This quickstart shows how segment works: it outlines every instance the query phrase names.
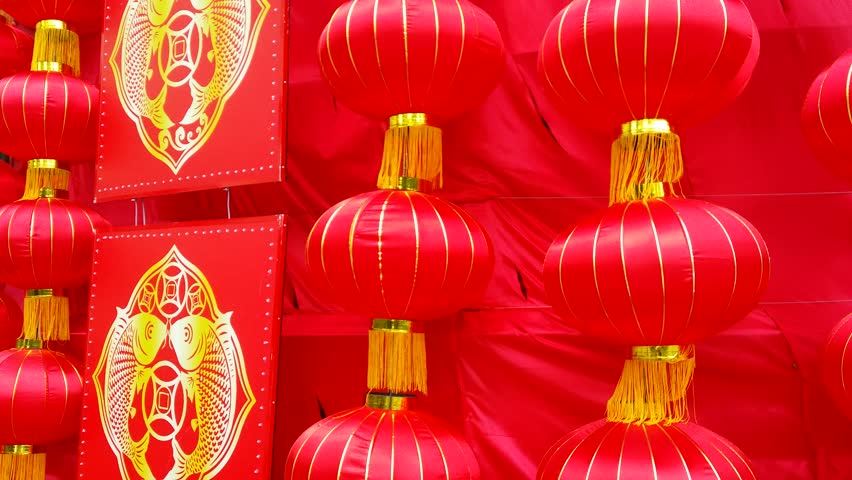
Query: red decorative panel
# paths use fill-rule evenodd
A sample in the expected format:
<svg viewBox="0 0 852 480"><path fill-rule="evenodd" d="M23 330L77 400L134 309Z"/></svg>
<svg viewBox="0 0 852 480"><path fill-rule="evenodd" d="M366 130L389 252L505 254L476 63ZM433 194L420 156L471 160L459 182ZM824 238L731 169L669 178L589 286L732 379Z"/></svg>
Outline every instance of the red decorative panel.
<svg viewBox="0 0 852 480"><path fill-rule="evenodd" d="M283 215L216 223L189 223L171 226L129 229L101 236L97 239L90 305L90 316L78 478L141 480L266 479L270 475L283 276L285 229Z"/></svg>
<svg viewBox="0 0 852 480"><path fill-rule="evenodd" d="M100 131L96 191L97 201L282 181L284 167L287 71L287 0L216 0L208 1L176 0L164 3L151 0L106 0L103 41Z"/></svg>

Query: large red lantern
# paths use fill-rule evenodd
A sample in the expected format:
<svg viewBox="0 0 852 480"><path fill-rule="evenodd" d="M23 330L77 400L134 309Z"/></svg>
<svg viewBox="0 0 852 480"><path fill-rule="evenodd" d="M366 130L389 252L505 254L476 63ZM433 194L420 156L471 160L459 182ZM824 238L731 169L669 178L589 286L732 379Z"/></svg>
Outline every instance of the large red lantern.
<svg viewBox="0 0 852 480"><path fill-rule="evenodd" d="M617 204L582 221L572 230L563 234L549 247L544 266L544 285L551 303L567 323L588 335L633 347L616 390L607 407L607 418L612 421L652 423L684 421L688 416L686 391L691 381L694 367L694 348L689 344L723 330L745 317L756 304L765 289L770 273L769 257L765 243L759 233L749 222L730 210L699 200L660 197Z"/></svg>
<svg viewBox="0 0 852 480"><path fill-rule="evenodd" d="M31 62L33 50L33 38L30 34L11 24L7 19L0 17L0 78L8 76L19 72L28 70Z"/></svg>
<svg viewBox="0 0 852 480"><path fill-rule="evenodd" d="M98 123L97 116L99 93L96 88L72 76L50 72L27 72L0 79L0 151L20 160L41 159L50 159L61 162L73 163L93 160L95 156Z"/></svg>
<svg viewBox="0 0 852 480"><path fill-rule="evenodd" d="M568 323L586 334L608 341L630 345L676 345L692 343L722 331L741 319L755 306L767 283L770 271L769 255L765 243L757 229L739 215L727 209L704 201L679 198L659 198L614 205L601 213L590 216L554 241L547 253L544 270L544 282L550 301Z"/></svg>
<svg viewBox="0 0 852 480"><path fill-rule="evenodd" d="M308 272L316 286L327 291L335 302L352 312L375 318L399 319L425 321L445 317L477 301L481 296L493 272L494 255L491 243L484 229L463 209L431 195L413 191L384 190L364 193L343 201L325 212L314 226L308 237L306 251Z"/></svg>
<svg viewBox="0 0 852 480"><path fill-rule="evenodd" d="M805 137L814 154L834 172L852 180L852 119L849 112L852 107L848 93L852 84L850 73L852 69L852 50L849 50L817 76L808 91L802 111L802 126Z"/></svg>
<svg viewBox="0 0 852 480"><path fill-rule="evenodd" d="M839 408L852 418L852 346L852 313L837 325L831 333L825 346L822 361L822 381L828 392Z"/></svg>
<svg viewBox="0 0 852 480"><path fill-rule="evenodd" d="M82 378L78 369L68 357L60 353L40 349L40 342L20 341L22 347L0 352L0 430L0 470L11 476L6 478L44 478L45 455L37 452L39 448L71 436L77 431L82 398Z"/></svg>
<svg viewBox="0 0 852 480"><path fill-rule="evenodd" d="M723 0L712 2L674 2L667 0L636 2L613 0L574 0L554 18L546 32L540 49L539 70L543 83L567 116L579 124L621 136L613 146L613 180L611 203L648 196L629 187L632 183L677 182L683 173L678 135L674 131L702 121L729 104L745 87L755 66L759 51L759 39L756 27L742 0Z"/></svg>
<svg viewBox="0 0 852 480"><path fill-rule="evenodd" d="M400 177L416 177L432 182L439 188L441 181L441 135L436 125L474 107L487 97L500 79L504 66L504 45L496 24L485 12L467 0L404 0L397 2L381 2L377 0L353 0L344 4L335 11L319 39L318 51L322 71L336 98L357 112L383 120L390 119L390 128L386 136L383 165L378 184L382 187L395 187Z"/></svg>
<svg viewBox="0 0 852 480"><path fill-rule="evenodd" d="M409 410L407 398L370 394L366 406L350 410L325 418L304 432L289 451L284 478L290 480L326 479L359 480L367 478L378 480L404 479L453 480L478 480L480 476L479 466L469 446L462 436L452 431L440 421L426 414Z"/></svg>
<svg viewBox="0 0 852 480"><path fill-rule="evenodd" d="M555 444L544 457L538 469L536 480L565 480L579 478L594 480L628 479L633 480L756 480L756 476L748 460L740 449L724 438L696 424L652 425L639 425L598 421L580 428Z"/></svg>
<svg viewBox="0 0 852 480"><path fill-rule="evenodd" d="M493 271L494 255L490 240L483 228L468 214L457 206L425 193L406 190L380 190L355 196L336 205L322 215L308 236L306 254L308 272L314 283L328 298L349 310L375 319L370 334L370 349L368 387L372 390L410 393L427 391L426 377L425 344L421 322L446 317L475 302L481 297Z"/></svg>
<svg viewBox="0 0 852 480"><path fill-rule="evenodd" d="M86 284L90 276L95 234L96 230L104 228L107 224L103 218L95 212L66 200L48 197L31 200L19 200L0 209L0 244L7 248L0 248L0 280L28 291L24 301L24 338L51 340L68 340L68 299L62 295L61 290Z"/></svg>

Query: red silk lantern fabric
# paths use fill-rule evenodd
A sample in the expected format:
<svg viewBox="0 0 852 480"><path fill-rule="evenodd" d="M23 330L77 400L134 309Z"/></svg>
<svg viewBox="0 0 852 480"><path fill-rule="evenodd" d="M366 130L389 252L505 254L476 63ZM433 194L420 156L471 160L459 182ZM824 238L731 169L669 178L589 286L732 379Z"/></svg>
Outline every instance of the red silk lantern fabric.
<svg viewBox="0 0 852 480"><path fill-rule="evenodd" d="M91 273L95 231L106 227L107 223L100 215L86 208L65 200L52 198L39 198L32 200L20 200L0 208L0 245L5 245L0 250L0 280L23 289L62 289L87 284Z"/></svg>
<svg viewBox="0 0 852 480"><path fill-rule="evenodd" d="M74 435L78 431L82 396L82 379L78 369L70 359L61 353L38 349L11 349L0 353L0 432L0 445L30 445L43 446Z"/></svg>
<svg viewBox="0 0 852 480"><path fill-rule="evenodd" d="M635 480L756 480L753 469L743 453L729 441L709 430L693 423L666 425L639 425L598 421L580 428L558 442L546 454L539 467L537 480L564 480L581 478L591 480L612 480L617 478Z"/></svg>
<svg viewBox="0 0 852 480"><path fill-rule="evenodd" d="M834 172L852 180L852 120L849 90L852 85L850 74L852 70L852 50L849 50L817 76L808 91L802 111L802 126L805 137L814 154Z"/></svg>
<svg viewBox="0 0 852 480"><path fill-rule="evenodd" d="M395 411L360 407L325 418L305 431L293 445L287 459L284 478L288 480L328 479L349 480L361 480L368 478L377 480L404 479L453 480L475 480L480 478L479 467L470 448L462 436L452 431L439 420L426 414L408 410Z"/></svg>
<svg viewBox="0 0 852 480"><path fill-rule="evenodd" d="M374 0L355 0L344 4L336 10L319 39L318 53L323 74L334 94L341 102L359 113L384 120L393 115L404 113L425 113L438 122L468 110L482 102L490 93L499 80L505 64L503 42L495 22L483 10L466 0L405 0L394 2Z"/></svg>
<svg viewBox="0 0 852 480"><path fill-rule="evenodd" d="M632 2L615 0L574 0L558 14L547 29L540 51L539 70L543 84L565 113L580 124L608 132L620 131L619 125L635 119L662 118L681 128L702 121L731 102L748 83L760 52L758 32L748 10L741 0L722 0L709 2L658 0Z"/></svg>
<svg viewBox="0 0 852 480"><path fill-rule="evenodd" d="M24 178L7 163L0 161L0 205L4 205L19 199L23 195L24 189Z"/></svg>
<svg viewBox="0 0 852 480"><path fill-rule="evenodd" d="M0 289L0 349L4 350L15 346L16 341L19 337L22 331L23 319L22 311L14 299Z"/></svg>
<svg viewBox="0 0 852 480"><path fill-rule="evenodd" d="M838 406L845 412L848 417L852 419L852 349L850 345L852 341L852 313L842 320L833 330L825 346L822 363L822 378L824 386Z"/></svg>
<svg viewBox="0 0 852 480"><path fill-rule="evenodd" d="M550 301L567 322L584 333L600 338L631 345L670 345L687 344L722 331L743 318L755 305L765 289L770 273L769 257L764 240L750 223L734 212L704 201L680 198L659 198L617 204L580 222L575 228L564 233L553 243L547 253L544 268L544 282Z"/></svg>
<svg viewBox="0 0 852 480"><path fill-rule="evenodd" d="M97 144L97 113L99 93L96 88L75 77L53 72L27 72L0 79L0 151L20 160L44 158L73 163L94 160Z"/></svg>
<svg viewBox="0 0 852 480"><path fill-rule="evenodd" d="M487 285L494 266L494 256L491 241L482 227L461 208L431 195L416 192L392 190L379 190L355 196L336 205L322 215L308 236L306 252L308 272L317 288L326 290L327 296L352 312L376 318L427 320L441 318L477 301Z"/></svg>
<svg viewBox="0 0 852 480"><path fill-rule="evenodd" d="M0 10L4 10L18 22L33 29L40 20L51 19L64 21L76 31L83 34L100 32L102 28L104 12L104 5L102 0L55 0L51 1L31 0L0 0Z"/></svg>
<svg viewBox="0 0 852 480"><path fill-rule="evenodd" d="M4 23L2 18L0 18L0 77L5 77L20 72L29 70L33 52L33 37L26 32L12 25Z"/></svg>

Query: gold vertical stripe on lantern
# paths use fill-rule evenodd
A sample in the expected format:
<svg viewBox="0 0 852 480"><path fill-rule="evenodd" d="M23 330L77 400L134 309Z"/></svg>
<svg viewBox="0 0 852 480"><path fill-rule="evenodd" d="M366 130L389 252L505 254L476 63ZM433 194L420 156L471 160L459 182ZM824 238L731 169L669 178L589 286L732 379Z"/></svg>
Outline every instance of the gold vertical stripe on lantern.
<svg viewBox="0 0 852 480"><path fill-rule="evenodd" d="M31 445L3 445L0 454L0 478L12 480L43 480L46 476L46 455L43 453L36 453Z"/></svg>
<svg viewBox="0 0 852 480"><path fill-rule="evenodd" d="M684 346L645 346L633 347L633 355L631 359L626 360L623 371L613 395L607 402L607 420L613 422L644 424L649 425L662 423L666 425L687 421L689 417L687 391L691 383L695 366L695 356L694 345Z"/></svg>
<svg viewBox="0 0 852 480"><path fill-rule="evenodd" d="M65 22L48 18L37 23L35 32L33 56L31 70L36 71L46 71L64 73L80 77L79 36Z"/></svg>
<svg viewBox="0 0 852 480"><path fill-rule="evenodd" d="M431 184L433 190L442 188L443 184L442 165L442 133L440 128L429 125L427 115L423 113L406 113L391 117L389 121L389 127L385 134L382 164L379 175L377 186L382 189L396 189L402 177L422 179Z"/></svg>
<svg viewBox="0 0 852 480"><path fill-rule="evenodd" d="M40 193L44 189L51 189L55 191L65 191L69 190L70 176L69 170L60 167L58 162L53 159L33 159L28 162L28 168L26 174L26 185L23 199L27 200L38 198Z"/></svg>
<svg viewBox="0 0 852 480"><path fill-rule="evenodd" d="M425 341L425 333L413 331L413 323L406 320L375 319L369 337L368 388L372 391L384 391L394 393L419 393L427 394L427 371Z"/></svg>
<svg viewBox="0 0 852 480"><path fill-rule="evenodd" d="M674 184L683 177L683 163L679 136L672 131L668 121L661 119L644 119L625 123L622 127L622 135L612 144L612 154L610 192L610 205L638 199L645 199L663 196L657 189L635 188L639 185L653 185Z"/></svg>

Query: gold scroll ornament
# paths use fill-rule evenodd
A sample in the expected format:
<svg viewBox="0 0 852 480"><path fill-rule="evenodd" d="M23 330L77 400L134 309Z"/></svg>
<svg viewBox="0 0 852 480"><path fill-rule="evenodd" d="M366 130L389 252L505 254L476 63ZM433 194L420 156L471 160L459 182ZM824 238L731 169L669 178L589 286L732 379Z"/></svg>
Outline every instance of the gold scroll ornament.
<svg viewBox="0 0 852 480"><path fill-rule="evenodd" d="M115 78L119 99L127 115L135 124L143 144L152 155L164 162L175 175L195 153L201 149L214 132L228 100L238 88L250 65L264 20L270 8L269 0L195 0L181 3L184 9L175 9L176 0L128 0L109 61Z"/></svg>
<svg viewBox="0 0 852 480"><path fill-rule="evenodd" d="M240 437L243 426L256 401L251 389L240 344L231 324L232 312L219 312L212 288L202 272L185 258L175 246L168 254L148 270L138 282L125 308L116 307L116 318L105 340L99 361L93 375L102 427L109 444L117 459L123 480L159 480L210 479L216 476L228 462Z"/></svg>

